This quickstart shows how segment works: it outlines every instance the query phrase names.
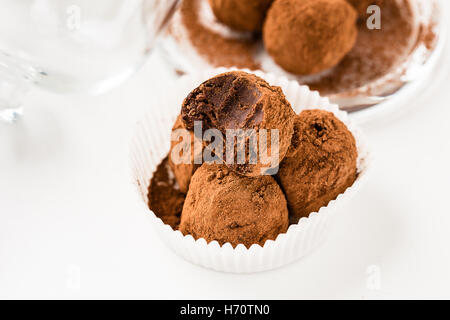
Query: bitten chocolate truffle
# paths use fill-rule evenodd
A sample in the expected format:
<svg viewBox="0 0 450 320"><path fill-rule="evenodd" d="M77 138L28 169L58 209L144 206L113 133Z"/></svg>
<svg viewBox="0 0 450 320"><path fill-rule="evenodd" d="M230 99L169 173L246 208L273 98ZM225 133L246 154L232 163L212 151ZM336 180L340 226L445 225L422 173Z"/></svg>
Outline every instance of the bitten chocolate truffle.
<svg viewBox="0 0 450 320"><path fill-rule="evenodd" d="M190 141L183 141L185 142L177 141L171 141L171 148L169 154L169 164L175 177L177 183L180 191L186 194L188 190L191 178L200 165L194 163L195 153L194 145L195 137L193 132L189 131L190 137ZM185 161L178 163L180 161L175 161L174 157L180 158L184 156L181 151L178 155L172 153L174 153L178 150L183 150L185 146L183 144L186 143L190 143L190 152L189 161ZM173 127L172 132L178 129L185 129L185 128L181 119L181 116L179 116L176 121ZM175 151L176 146L180 147ZM201 140L199 143L202 144Z"/></svg>
<svg viewBox="0 0 450 320"><path fill-rule="evenodd" d="M305 75L315 74L336 66L353 47L356 41L358 31L356 26L357 14L353 7L344 0L275 0L268 12L263 31L264 46L277 64L287 71L294 74Z"/></svg>
<svg viewBox="0 0 450 320"><path fill-rule="evenodd" d="M212 10L219 21L232 28L238 31L261 31L266 14L269 7L273 0L209 0Z"/></svg>
<svg viewBox="0 0 450 320"><path fill-rule="evenodd" d="M274 149L271 144L272 129L276 129L279 135L278 144L279 155L277 161L277 166L284 157L290 145L293 132L293 123L295 114L280 88L271 86L264 80L254 75L243 72L229 72L217 76L205 82L189 94L183 103L181 114L184 125L188 130L193 130L195 121L201 121L204 130L211 129L218 129L225 138L228 129L254 130L258 143L258 148L262 150L263 143L260 138L261 129L267 130L267 150L270 155ZM240 164L234 159L226 159L224 151L221 158L227 160L229 167L241 174L248 176L257 176L262 174L262 170L269 165L258 156L257 162L247 157L251 153L247 151L245 163ZM249 146L249 138L245 144ZM253 150L257 155L259 150Z"/></svg>
<svg viewBox="0 0 450 320"><path fill-rule="evenodd" d="M248 247L254 244L259 244L263 246L266 240L275 240L278 235L287 231L288 227L288 211L285 196L272 176L248 177L236 174L223 165L217 165L203 164L196 172L192 178L190 186L183 209L179 230L185 235L191 234L195 239L204 238L208 243L216 239L222 245L228 242L234 247L241 243Z"/></svg>
<svg viewBox="0 0 450 320"><path fill-rule="evenodd" d="M323 110L307 110L300 113L295 120L292 144L285 158L281 164L277 179L285 193L288 203L291 223L297 223L300 218L307 217L310 213L318 211L321 207L325 206L354 183L357 175L357 152L355 138L345 125L331 113Z"/></svg>

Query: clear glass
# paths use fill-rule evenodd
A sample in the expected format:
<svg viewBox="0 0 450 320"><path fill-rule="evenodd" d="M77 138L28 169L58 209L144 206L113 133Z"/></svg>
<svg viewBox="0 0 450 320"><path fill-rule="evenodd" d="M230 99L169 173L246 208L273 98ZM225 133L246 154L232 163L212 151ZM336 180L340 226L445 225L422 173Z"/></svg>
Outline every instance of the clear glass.
<svg viewBox="0 0 450 320"><path fill-rule="evenodd" d="M101 93L119 84L131 75L143 62L155 43L155 39L175 10L178 0L0 0L0 118L10 122L16 120L21 113L21 102L23 97L33 84L54 92L67 93L87 92L95 94Z"/></svg>

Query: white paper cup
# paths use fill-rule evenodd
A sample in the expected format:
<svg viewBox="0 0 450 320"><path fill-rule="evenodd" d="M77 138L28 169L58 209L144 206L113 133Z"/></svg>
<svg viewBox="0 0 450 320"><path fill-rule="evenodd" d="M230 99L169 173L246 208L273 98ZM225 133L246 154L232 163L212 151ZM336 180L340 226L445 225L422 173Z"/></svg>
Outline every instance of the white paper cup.
<svg viewBox="0 0 450 320"><path fill-rule="evenodd" d="M137 125L136 132L131 144L131 171L133 182L136 186L142 206L143 213L148 215L163 242L179 255L190 262L218 271L238 273L247 273L258 272L277 268L286 265L303 257L319 246L323 241L328 233L332 220L338 207L353 197L367 177L370 159L369 153L361 133L351 122L346 112L340 111L337 105L331 104L327 98L320 97L319 93L286 78L261 72L252 72L274 85L281 87L296 113L306 109L323 109L334 113L340 120L344 122L355 137L358 151L358 176L354 184L336 199L307 218L302 218L298 224L291 225L286 234L280 234L275 241L269 239L262 248L260 245L253 245L248 249L243 245L238 245L235 249L228 243L221 247L216 240L207 244L204 239L195 240L191 235L185 236L179 231L173 231L169 225L165 225L148 207L148 188L152 175L156 168L167 155L170 149L171 129L181 109L182 102L189 92L206 80L218 74L233 70L221 68L181 77L174 86L174 90L166 92L159 100L158 105L153 111L142 118Z"/></svg>

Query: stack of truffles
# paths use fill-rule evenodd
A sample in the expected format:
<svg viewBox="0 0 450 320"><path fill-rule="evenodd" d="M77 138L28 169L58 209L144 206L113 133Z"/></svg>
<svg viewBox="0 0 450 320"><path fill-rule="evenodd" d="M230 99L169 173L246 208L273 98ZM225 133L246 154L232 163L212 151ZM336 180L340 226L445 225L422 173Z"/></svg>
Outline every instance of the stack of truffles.
<svg viewBox="0 0 450 320"><path fill-rule="evenodd" d="M188 139L173 139L170 154L159 166L153 176L149 189L149 206L154 213L175 230L179 230L185 235L191 234L195 239L204 238L208 243L215 240L221 245L229 243L234 247L241 243L247 247L255 244L263 245L268 240L275 240L278 235L286 232L290 224L298 223L299 219L319 210L353 184L357 175L357 152L355 139L345 125L331 113L323 110L306 110L296 115L280 88L272 86L257 76L243 72L228 72L208 80L190 93L183 102L180 114L173 128L173 132L183 129ZM270 170L266 170L267 161L260 158L253 162L249 156L236 160L237 150L229 150L237 144L229 144L228 132L239 129L253 131L257 147L264 145L269 154L277 156L276 166L270 165ZM212 128L225 139L213 140L206 138ZM252 144L250 136L244 136L249 155ZM207 154L212 155L215 161L197 163L197 159L205 160ZM263 141L261 132L269 132L269 138ZM179 163L178 158L189 159L187 163ZM277 139L272 139L272 132L277 132ZM211 148L213 144L222 148Z"/></svg>

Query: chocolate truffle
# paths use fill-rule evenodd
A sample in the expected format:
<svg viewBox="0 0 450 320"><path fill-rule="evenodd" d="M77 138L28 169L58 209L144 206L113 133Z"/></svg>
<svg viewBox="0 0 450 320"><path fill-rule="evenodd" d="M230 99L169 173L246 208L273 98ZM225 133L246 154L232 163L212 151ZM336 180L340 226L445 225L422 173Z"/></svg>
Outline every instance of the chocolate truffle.
<svg viewBox="0 0 450 320"><path fill-rule="evenodd" d="M272 151L276 151L276 147L271 145L272 135L278 132L278 154L276 166L267 163L266 159L260 159L258 150L248 150L244 161L239 162L234 159L226 159L226 150L221 156L233 170L241 174L249 176L257 176L266 173L262 172L268 168L278 167L279 162L283 159L289 147L293 132L293 123L295 114L280 88L271 86L264 80L254 75L243 72L229 72L217 76L205 82L189 94L183 103L181 114L185 127L193 131L194 121L201 121L203 130L218 129L225 138L227 134L227 130L231 129L254 130L254 135L257 139L259 151L264 150L265 142L267 143L268 154L272 155ZM267 130L267 139L261 140L262 130ZM248 156L252 154L258 154L256 161ZM246 139L246 146L250 146L249 139ZM279 130L272 133L272 129ZM224 143L224 151L227 144ZM235 157L238 152L234 152Z"/></svg>
<svg viewBox="0 0 450 320"><path fill-rule="evenodd" d="M170 225L175 231L178 227L185 198L185 195L178 190L177 185L170 168L168 164L168 158L165 158L157 168L150 183L148 193L148 199L149 207L155 214L158 217L166 224Z"/></svg>
<svg viewBox="0 0 450 320"><path fill-rule="evenodd" d="M268 9L273 0L209 0L212 10L219 21L232 28L238 31L261 31L264 20Z"/></svg>
<svg viewBox="0 0 450 320"><path fill-rule="evenodd" d="M289 152L281 163L277 178L287 198L290 215L291 223L297 223L300 218L307 217L310 213L318 211L321 207L325 206L354 183L357 173L357 152L355 138L345 125L331 113L323 110L305 110L296 117L294 127L294 134Z"/></svg>
<svg viewBox="0 0 450 320"><path fill-rule="evenodd" d="M195 153L194 145L195 137L193 132L189 130L190 137L190 141L171 141L171 148L169 154L169 164L171 168L177 182L180 191L186 194L188 190L191 178L194 173L200 165L194 163ZM184 143L191 143L189 161L184 161L181 163L177 163L180 161L174 161L175 151L184 149ZM173 132L178 129L185 129L185 128L181 119L181 116L179 116L176 121L172 129L172 133ZM183 157L183 155L180 151L179 157ZM174 148L178 146L180 147L176 150Z"/></svg>
<svg viewBox="0 0 450 320"><path fill-rule="evenodd" d="M360 17L368 15L367 14L367 10L370 5L376 5L381 6L383 1L384 0L346 0L350 2L357 11Z"/></svg>
<svg viewBox="0 0 450 320"><path fill-rule="evenodd" d="M215 240L221 245L228 242L234 247L241 243L247 247L259 243L262 247L266 240L275 240L278 235L287 231L288 227L288 211L285 197L280 188L272 176L248 177L236 174L224 165L203 164L193 176L183 209L181 221L179 230L185 235L191 234L195 239L204 238L208 243Z"/></svg>
<svg viewBox="0 0 450 320"><path fill-rule="evenodd" d="M305 75L314 74L336 66L353 47L356 41L358 31L356 26L357 14L351 5L344 0L276 0L268 11L263 30L264 46L277 64L287 71L294 74Z"/></svg>

